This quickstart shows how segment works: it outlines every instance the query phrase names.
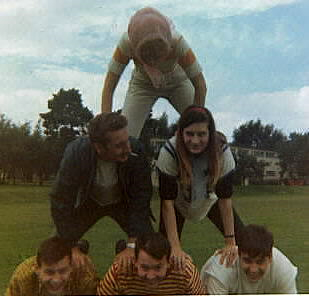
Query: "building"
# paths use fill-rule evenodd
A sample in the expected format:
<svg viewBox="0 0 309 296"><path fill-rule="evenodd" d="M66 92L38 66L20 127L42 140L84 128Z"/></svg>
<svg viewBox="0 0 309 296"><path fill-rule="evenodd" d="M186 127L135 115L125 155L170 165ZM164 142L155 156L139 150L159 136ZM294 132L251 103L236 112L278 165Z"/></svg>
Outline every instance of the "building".
<svg viewBox="0 0 309 296"><path fill-rule="evenodd" d="M253 148L246 148L230 145L231 149L233 153L236 157L241 153L247 155L254 156L258 162L262 162L265 164L264 168L263 177L263 181L267 182L278 183L280 182L281 178L281 172L282 170L280 164L280 160L277 152L268 150L264 150Z"/></svg>

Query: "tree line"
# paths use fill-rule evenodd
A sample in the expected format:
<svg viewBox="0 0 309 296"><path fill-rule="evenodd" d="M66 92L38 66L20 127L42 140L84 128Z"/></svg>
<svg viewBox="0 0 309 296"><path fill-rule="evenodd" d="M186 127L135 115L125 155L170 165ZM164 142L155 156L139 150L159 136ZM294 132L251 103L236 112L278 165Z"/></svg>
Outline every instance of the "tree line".
<svg viewBox="0 0 309 296"><path fill-rule="evenodd" d="M39 114L39 120L33 130L28 122L18 125L14 123L3 114L0 115L0 183L16 183L17 180L30 183L37 182L41 184L55 175L62 157L63 152L67 144L77 137L87 134L87 123L94 115L87 107L83 106L81 95L78 90L73 88L68 90L61 89L47 101L49 112ZM243 147L275 151L279 153L280 163L283 175L286 171L291 178L309 176L309 133L291 133L288 137L272 125L263 125L260 120L255 121L251 120L234 129L232 145ZM176 123L169 125L167 113L163 113L160 118L153 118L151 114L146 121L140 137L149 158L155 158L157 152L153 150L150 139L154 138L167 139L173 135L177 127ZM250 174L258 176L263 170L263 163L258 163L254 157L247 155L237 155L238 177Z"/></svg>

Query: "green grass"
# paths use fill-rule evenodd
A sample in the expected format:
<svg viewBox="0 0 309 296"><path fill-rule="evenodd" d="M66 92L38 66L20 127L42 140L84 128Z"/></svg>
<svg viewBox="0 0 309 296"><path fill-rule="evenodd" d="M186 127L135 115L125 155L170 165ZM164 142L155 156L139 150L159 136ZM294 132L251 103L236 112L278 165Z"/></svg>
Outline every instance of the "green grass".
<svg viewBox="0 0 309 296"><path fill-rule="evenodd" d="M309 201L309 187L263 186L236 188L233 199L234 205L245 223L251 223L262 224L268 227L274 234L276 246L284 252L299 269L298 282L299 293L309 293L309 251L309 227L308 223ZM15 186L0 185L0 237L1 241L0 250L1 265L0 270L0 294L3 294L12 273L17 265L26 258L35 254L38 245L42 240L51 235L54 230L50 216L48 194L50 187L28 186L19 185ZM223 246L223 238L210 221L206 219L196 224L186 222L182 239L183 248L190 254L199 268L203 265L206 259L218 248ZM126 236L110 218L104 218L93 227L85 236L91 243L91 255L100 274L103 275L113 260L115 241ZM159 200L155 198L151 204L158 221Z"/></svg>

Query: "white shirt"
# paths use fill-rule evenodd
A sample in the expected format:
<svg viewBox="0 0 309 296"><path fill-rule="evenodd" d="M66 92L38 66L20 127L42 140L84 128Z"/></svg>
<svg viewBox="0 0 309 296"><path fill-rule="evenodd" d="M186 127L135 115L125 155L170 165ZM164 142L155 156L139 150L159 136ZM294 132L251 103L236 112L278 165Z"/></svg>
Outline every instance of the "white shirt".
<svg viewBox="0 0 309 296"><path fill-rule="evenodd" d="M178 190L178 195L175 201L175 205L180 212L185 218L194 222L202 220L207 214L218 198L214 192L207 192L207 181L208 161L208 157L205 153L191 159L193 178L191 188L187 188L177 180ZM174 136L161 148L157 163L157 166L160 171L166 174L177 177L179 173L178 162L176 154L176 137ZM225 146L223 149L222 160L222 168L220 178L231 172L235 167L235 161L229 147Z"/></svg>
<svg viewBox="0 0 309 296"><path fill-rule="evenodd" d="M228 268L219 263L220 255L210 257L209 259L202 268L201 273L201 277L203 284L207 286L209 294L278 294L276 293L285 294L297 294L296 283L297 269L283 253L274 247L272 253L272 260L265 273L261 279L256 282L252 282L248 281L246 275L242 269L240 268L239 259L237 259L234 265Z"/></svg>

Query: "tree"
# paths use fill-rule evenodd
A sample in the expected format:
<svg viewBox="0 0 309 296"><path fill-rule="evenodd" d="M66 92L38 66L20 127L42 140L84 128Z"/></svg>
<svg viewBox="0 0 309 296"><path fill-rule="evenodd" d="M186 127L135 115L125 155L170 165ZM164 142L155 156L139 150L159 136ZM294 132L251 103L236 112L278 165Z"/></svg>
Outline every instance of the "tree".
<svg viewBox="0 0 309 296"><path fill-rule="evenodd" d="M93 116L92 112L88 108L83 106L81 96L78 90L74 89L64 90L61 88L57 94L53 94L53 98L48 101L48 107L51 111L45 113L41 113L40 116L43 120L43 126L46 130L45 129L45 134L49 136L74 137L81 134L85 133L85 127L88 122Z"/></svg>
<svg viewBox="0 0 309 296"><path fill-rule="evenodd" d="M255 122L252 120L242 125L238 128L233 131L233 145L249 148L263 149L268 150L277 150L280 145L286 140L286 136L279 130L275 129L273 125L263 125L259 119Z"/></svg>
<svg viewBox="0 0 309 296"><path fill-rule="evenodd" d="M167 139L169 136L168 119L168 115L164 112L161 116L160 118L152 118L152 113L150 113L142 129L140 138L143 143L145 147L146 154L150 157L154 157L154 152L150 143L150 140L153 138Z"/></svg>
<svg viewBox="0 0 309 296"><path fill-rule="evenodd" d="M247 179L251 181L251 183L261 183L262 179L263 179L265 163L260 161L259 163L256 158L256 157L247 154L242 151L241 151L236 155L234 155L237 165L236 164L235 179L235 183L243 185L245 184L245 179Z"/></svg>
<svg viewBox="0 0 309 296"><path fill-rule="evenodd" d="M50 146L50 152L47 160L52 165L51 169L56 172L64 150L67 144L78 136L86 133L86 125L93 116L92 112L88 108L83 106L81 96L78 90L74 89L64 90L60 88L59 93L53 94L53 98L48 101L48 107L50 111L46 113L41 113L40 116L43 121L44 132L47 136L45 145Z"/></svg>
<svg viewBox="0 0 309 296"><path fill-rule="evenodd" d="M280 164L282 168L282 178L285 173L289 178L295 179L304 177L309 176L309 133L299 134L301 133L291 133L288 140L283 143L279 150L279 156L281 160Z"/></svg>

